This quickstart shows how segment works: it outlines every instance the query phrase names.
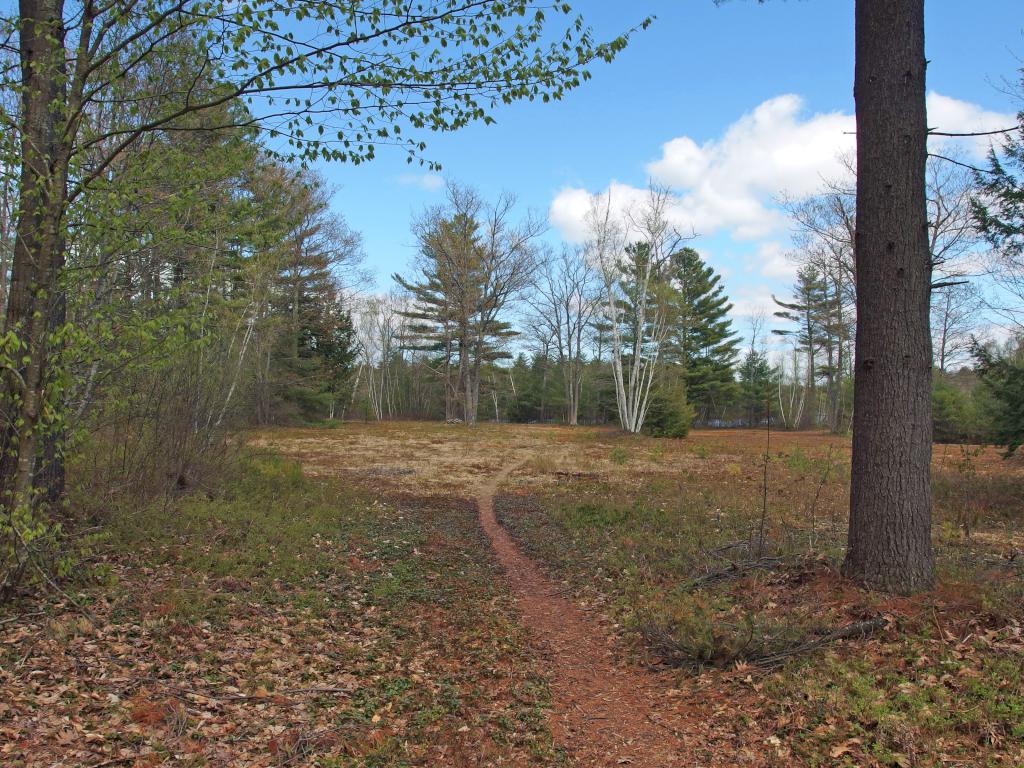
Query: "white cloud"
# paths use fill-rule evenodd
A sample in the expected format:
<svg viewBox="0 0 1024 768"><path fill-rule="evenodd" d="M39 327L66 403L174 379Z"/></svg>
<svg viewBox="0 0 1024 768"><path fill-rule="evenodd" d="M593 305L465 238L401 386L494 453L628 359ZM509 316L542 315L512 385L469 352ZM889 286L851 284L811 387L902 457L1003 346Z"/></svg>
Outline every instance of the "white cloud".
<svg viewBox="0 0 1024 768"><path fill-rule="evenodd" d="M556 194L549 208L549 221L561 234L565 240L578 243L587 239L585 220L591 203L592 195L584 189L576 188L564 188Z"/></svg>
<svg viewBox="0 0 1024 768"><path fill-rule="evenodd" d="M836 113L803 117L803 101L796 95L784 95L766 101L728 127L722 137L699 144L685 135L664 143L660 157L645 168L652 179L679 192L672 216L680 227L707 236L725 229L738 239L757 239L786 228L785 216L772 205L773 198L783 192L795 195L810 194L826 178L841 173L840 153L853 148L853 117ZM573 188L561 190L551 205L551 221L567 239L578 240L583 236L582 218L587 209L589 196L585 190ZM613 183L613 196L624 200L634 198L641 190Z"/></svg>
<svg viewBox="0 0 1024 768"><path fill-rule="evenodd" d="M428 172L421 174L410 173L402 174L397 178L398 183L405 186L412 186L417 187L425 191L435 191L444 186L444 181L443 177L437 174Z"/></svg>
<svg viewBox="0 0 1024 768"><path fill-rule="evenodd" d="M762 276L784 279L788 281L796 277L797 265L788 257L786 248L777 241L769 241L759 244L755 258L756 262L755 266Z"/></svg>
<svg viewBox="0 0 1024 768"><path fill-rule="evenodd" d="M986 110L974 104L945 96L931 91L927 97L928 124L931 130L950 133L963 133L993 131L1017 126L1016 115ZM1000 136L983 136L966 139L956 139L945 137L933 137L930 143L945 145L952 143L961 143L966 145L964 149L979 157L984 156L993 140L998 140Z"/></svg>
<svg viewBox="0 0 1024 768"><path fill-rule="evenodd" d="M770 285L753 283L739 287L730 299L734 307L730 313L733 320L734 329L742 334L746 333L749 339L750 321L758 315L763 321L762 333L770 339L772 328L783 328L788 322L774 315L780 309L773 299L773 290ZM779 297L785 300L784 296Z"/></svg>
<svg viewBox="0 0 1024 768"><path fill-rule="evenodd" d="M775 202L781 194L799 198L817 191L824 180L839 179L848 173L841 159L855 151L855 116L839 112L807 114L801 97L789 93L765 101L727 127L721 136L699 144L685 134L662 144L661 156L645 167L651 179L674 188L677 196L670 215L680 229L704 235L726 232L737 240L777 239L788 230L788 221ZM988 130L1014 125L1014 116L984 110L979 106L932 92L928 96L929 124L938 129L953 132ZM549 219L567 240L578 242L585 238L584 219L592 196L588 190L571 187L560 190L551 203ZM773 253L774 245L764 244L762 273L768 276L792 276L792 269L786 266L780 249ZM613 181L608 186L616 206L622 208L644 195L643 189ZM978 155L987 150L988 140L970 140L964 146L965 151Z"/></svg>

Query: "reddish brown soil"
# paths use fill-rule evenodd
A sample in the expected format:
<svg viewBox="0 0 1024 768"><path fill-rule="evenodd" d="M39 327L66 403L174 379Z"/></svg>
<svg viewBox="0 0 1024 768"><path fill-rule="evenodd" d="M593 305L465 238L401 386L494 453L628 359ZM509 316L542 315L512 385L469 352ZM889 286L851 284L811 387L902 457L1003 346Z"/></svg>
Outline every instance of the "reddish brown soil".
<svg viewBox="0 0 1024 768"><path fill-rule="evenodd" d="M493 501L496 488L512 469L507 468L480 489L478 499L480 521L504 567L524 623L535 633L549 666L553 700L552 729L556 739L579 765L596 767L629 765L657 768L684 764L688 740L687 727L675 713L656 706L663 696L664 686L653 672L617 663L602 625L573 602L559 595L559 587L545 576L532 561L521 552L495 517Z"/></svg>

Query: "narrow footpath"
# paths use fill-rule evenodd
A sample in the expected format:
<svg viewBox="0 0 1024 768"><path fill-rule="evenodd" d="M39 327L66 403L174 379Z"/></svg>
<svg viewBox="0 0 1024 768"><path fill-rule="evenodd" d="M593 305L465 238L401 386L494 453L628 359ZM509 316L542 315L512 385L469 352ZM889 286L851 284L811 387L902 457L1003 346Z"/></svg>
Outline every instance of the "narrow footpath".
<svg viewBox="0 0 1024 768"><path fill-rule="evenodd" d="M494 498L498 487L516 467L507 467L479 489L478 506L481 524L505 570L523 622L534 633L548 663L553 697L552 729L557 742L579 766L595 767L631 765L653 768L684 765L688 736L671 712L655 711L655 704L660 698L656 686L657 680L653 672L616 662L605 629L574 602L560 595L561 587L546 577L531 559L522 553L495 517Z"/></svg>

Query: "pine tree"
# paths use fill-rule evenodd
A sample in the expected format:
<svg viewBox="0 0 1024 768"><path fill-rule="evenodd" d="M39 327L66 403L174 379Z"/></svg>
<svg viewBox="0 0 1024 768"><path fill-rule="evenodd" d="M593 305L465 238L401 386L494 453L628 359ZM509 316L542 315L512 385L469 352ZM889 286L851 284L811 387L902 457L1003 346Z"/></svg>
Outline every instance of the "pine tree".
<svg viewBox="0 0 1024 768"><path fill-rule="evenodd" d="M856 243L857 324L850 509L848 547L842 570L844 576L877 588L908 594L932 587L935 576L935 556L931 536L932 500L930 477L932 445L931 392L932 365L929 320L932 266L928 244L926 178L927 143L925 29L925 0L855 0L855 79L857 155Z"/></svg>
<svg viewBox="0 0 1024 768"><path fill-rule="evenodd" d="M770 417L770 399L774 393L775 375L766 355L761 351L751 348L747 353L738 371L739 377L739 403L745 418L749 426L756 427Z"/></svg>
<svg viewBox="0 0 1024 768"><path fill-rule="evenodd" d="M450 218L436 220L420 234L421 253L418 267L421 277L416 282L395 273L392 278L411 295L412 308L402 313L411 321L406 348L427 352L432 356L445 384L446 419L455 418L455 406L467 375L475 306L474 286L479 289L479 245L478 222L465 215L458 214ZM463 403L463 418L470 421L470 413Z"/></svg>
<svg viewBox="0 0 1024 768"><path fill-rule="evenodd" d="M725 406L735 395L734 371L739 338L732 328L732 322L728 315L733 306L726 295L719 275L692 248L683 248L671 257L670 282L674 292L674 319L666 352L667 359L681 367L686 386L686 397L702 421L708 420L716 410Z"/></svg>
<svg viewBox="0 0 1024 768"><path fill-rule="evenodd" d="M411 294L413 309L402 313L414 322L410 329L419 340L419 348L439 353L451 404L445 409L451 419L455 399L461 398L463 416L466 423L475 423L478 411L481 373L485 365L509 357L503 343L518 334L501 316L510 302L529 285L536 263L532 240L544 229L541 221L529 216L517 224L510 221L515 198L503 193L494 204L486 204L474 189L449 182L446 206L430 210L414 227L421 249L418 267L422 279L413 282L395 273L394 280ZM457 361L457 378L453 377L453 361Z"/></svg>
<svg viewBox="0 0 1024 768"><path fill-rule="evenodd" d="M983 384L989 396L990 417L993 428L993 443L1006 447L1006 456L1012 456L1024 442L1024 337L1019 337L1007 341L1002 351L991 345L987 346L976 345L973 353L977 361Z"/></svg>
<svg viewBox="0 0 1024 768"><path fill-rule="evenodd" d="M775 335L793 338L798 349L806 359L803 404L795 423L800 428L812 425L816 417L817 395L816 382L818 375L817 356L823 347L828 320L829 294L827 282L815 266L805 266L798 271L793 301L785 302L773 296L775 303L782 308L774 316L795 324L794 328L772 330Z"/></svg>

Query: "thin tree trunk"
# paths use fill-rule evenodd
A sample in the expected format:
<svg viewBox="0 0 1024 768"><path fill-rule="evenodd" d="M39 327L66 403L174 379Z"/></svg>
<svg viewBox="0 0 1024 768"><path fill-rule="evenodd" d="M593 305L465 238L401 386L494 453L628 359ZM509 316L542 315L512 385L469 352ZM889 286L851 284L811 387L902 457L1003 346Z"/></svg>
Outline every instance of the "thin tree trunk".
<svg viewBox="0 0 1024 768"><path fill-rule="evenodd" d="M58 288L58 277L64 266L63 212L65 203L69 158L67 146L61 141L66 84L62 0L22 0L20 34L22 85L24 91L21 127L21 166L19 211L5 329L16 334L22 347L17 352L25 365L4 376L2 402L5 424L0 440L0 499L10 510L30 505L44 396L50 311Z"/></svg>
<svg viewBox="0 0 1024 768"><path fill-rule="evenodd" d="M835 310L837 358L834 379L834 400L832 405L831 430L835 435L841 431L843 396L842 392L843 386L844 365L845 365L843 352L845 341L842 296L842 285L840 276L834 279L834 288L836 296L835 303Z"/></svg>
<svg viewBox="0 0 1024 768"><path fill-rule="evenodd" d="M931 539L930 465L932 436L930 391L932 364L929 313L931 274L925 192L926 134L924 20L924 0L856 0L857 213L856 252L858 326L856 337L855 391L849 544L842 572L850 578L895 593L914 593L934 583L934 556Z"/></svg>
<svg viewBox="0 0 1024 768"><path fill-rule="evenodd" d="M60 425L47 431L43 440L42 461L33 482L47 503L57 505L64 497L66 485L66 475L63 450L66 434L64 426ZM54 298L53 306L49 310L51 332L57 332L67 321L67 296L63 290L58 290ZM60 349L50 350L55 356L59 356ZM58 245L62 252L64 245L62 240ZM60 334L54 334L56 338L60 338Z"/></svg>

